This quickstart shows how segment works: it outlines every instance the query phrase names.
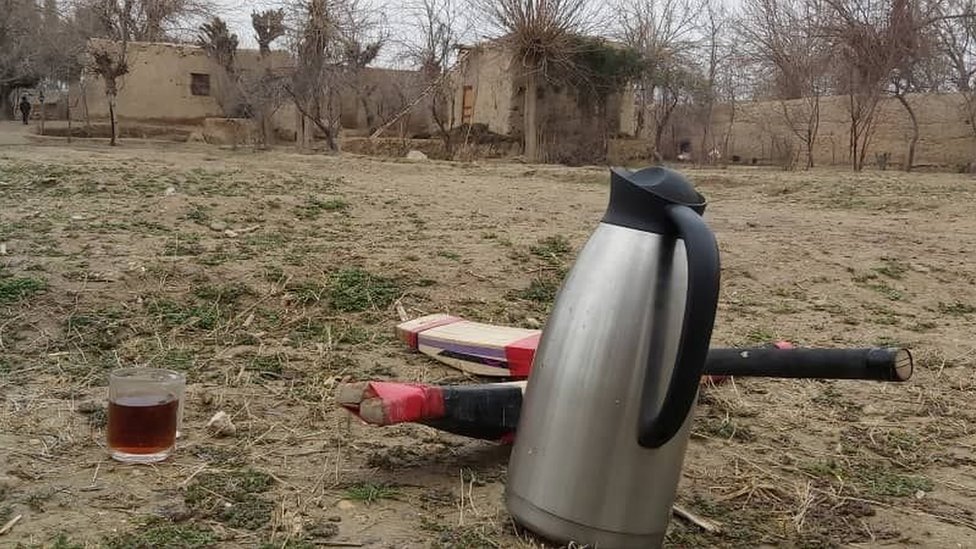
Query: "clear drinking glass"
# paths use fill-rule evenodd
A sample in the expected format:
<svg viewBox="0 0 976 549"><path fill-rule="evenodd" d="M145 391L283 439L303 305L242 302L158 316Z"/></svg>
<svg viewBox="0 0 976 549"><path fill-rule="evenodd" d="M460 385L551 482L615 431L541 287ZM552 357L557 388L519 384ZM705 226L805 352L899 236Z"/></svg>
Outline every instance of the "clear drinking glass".
<svg viewBox="0 0 976 549"><path fill-rule="evenodd" d="M181 403L185 388L185 378L182 373L156 368L121 368L111 372L109 383L109 396L107 442L111 457L119 461L130 463L150 463L164 460L170 455L175 445Z"/></svg>

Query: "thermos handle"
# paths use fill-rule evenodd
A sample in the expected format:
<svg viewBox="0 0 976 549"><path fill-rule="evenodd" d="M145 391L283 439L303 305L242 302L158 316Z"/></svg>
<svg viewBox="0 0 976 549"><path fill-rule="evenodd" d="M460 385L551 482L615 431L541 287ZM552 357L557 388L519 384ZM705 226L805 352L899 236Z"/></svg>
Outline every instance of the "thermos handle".
<svg viewBox="0 0 976 549"><path fill-rule="evenodd" d="M646 374L640 406L638 440L642 447L656 448L665 444L681 429L694 403L707 356L719 297L720 263L717 243L714 235L701 216L689 207L681 205L669 205L666 210L670 219L678 229L678 236L684 241L687 257L688 282L685 309L677 357L665 397L659 410L655 409L653 377Z"/></svg>

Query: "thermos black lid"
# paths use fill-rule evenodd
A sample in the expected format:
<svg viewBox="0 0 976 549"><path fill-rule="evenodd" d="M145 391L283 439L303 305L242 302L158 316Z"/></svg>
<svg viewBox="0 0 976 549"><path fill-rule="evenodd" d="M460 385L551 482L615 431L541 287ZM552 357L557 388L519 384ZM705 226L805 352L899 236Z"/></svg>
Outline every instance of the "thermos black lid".
<svg viewBox="0 0 976 549"><path fill-rule="evenodd" d="M611 168L611 194L609 204L602 222L650 232L662 233L672 233L674 230L665 212L665 208L670 205L684 205L701 214L705 211L706 200L682 174L668 168L655 166L633 171L623 168Z"/></svg>

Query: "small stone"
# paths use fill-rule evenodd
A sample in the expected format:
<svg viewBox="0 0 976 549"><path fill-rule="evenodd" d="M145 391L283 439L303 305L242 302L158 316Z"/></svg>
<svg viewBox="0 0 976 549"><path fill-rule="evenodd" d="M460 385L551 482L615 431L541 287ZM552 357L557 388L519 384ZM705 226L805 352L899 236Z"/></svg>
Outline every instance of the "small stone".
<svg viewBox="0 0 976 549"><path fill-rule="evenodd" d="M340 522L342 521L342 517L338 515L332 515L328 517L327 516L327 520L331 522Z"/></svg>
<svg viewBox="0 0 976 549"><path fill-rule="evenodd" d="M207 422L207 428L214 436L219 437L232 436L236 434L236 427L232 422L230 416L223 411L219 411Z"/></svg>
<svg viewBox="0 0 976 549"><path fill-rule="evenodd" d="M911 263L910 268L914 271L921 273L929 273L931 269L923 265L916 263Z"/></svg>
<svg viewBox="0 0 976 549"><path fill-rule="evenodd" d="M922 490L917 490L914 495L916 499L922 499L925 497L926 493Z"/></svg>
<svg viewBox="0 0 976 549"><path fill-rule="evenodd" d="M164 192L164 196L170 196L176 193L176 191L175 187L171 186L166 188Z"/></svg>
<svg viewBox="0 0 976 549"><path fill-rule="evenodd" d="M537 318L529 317L525 319L525 325L532 329L537 329L541 328L541 323Z"/></svg>
<svg viewBox="0 0 976 549"><path fill-rule="evenodd" d="M75 214L71 216L70 219L75 221L79 221L84 219L84 216L83 216L79 214Z"/></svg>
<svg viewBox="0 0 976 549"><path fill-rule="evenodd" d="M0 255L7 255L7 244L5 243L0 243Z"/></svg>
<svg viewBox="0 0 976 549"><path fill-rule="evenodd" d="M210 223L209 228L214 231L219 232L224 232L227 228L227 224L223 222L219 221L214 221Z"/></svg>
<svg viewBox="0 0 976 549"><path fill-rule="evenodd" d="M100 410L104 407L98 402L89 400L80 402L76 407L76 411L83 414L91 414Z"/></svg>
<svg viewBox="0 0 976 549"><path fill-rule="evenodd" d="M428 160L427 155L420 151L416 150L410 150L406 155L406 159L414 161L424 161Z"/></svg>
<svg viewBox="0 0 976 549"><path fill-rule="evenodd" d="M341 510L347 510L356 509L356 504L349 500L341 500L337 503L337 507Z"/></svg>
<svg viewBox="0 0 976 549"><path fill-rule="evenodd" d="M231 229L228 229L224 231L223 232L224 235L230 238L236 238L238 235L238 233Z"/></svg>

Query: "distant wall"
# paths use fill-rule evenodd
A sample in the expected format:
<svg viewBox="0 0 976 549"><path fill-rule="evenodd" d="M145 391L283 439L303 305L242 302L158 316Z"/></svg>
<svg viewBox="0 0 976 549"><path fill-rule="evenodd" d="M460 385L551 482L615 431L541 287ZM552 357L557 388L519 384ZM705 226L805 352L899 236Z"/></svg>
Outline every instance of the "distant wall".
<svg viewBox="0 0 976 549"><path fill-rule="evenodd" d="M919 123L920 137L917 145L915 164L923 166L954 167L976 161L976 135L967 116L963 97L959 94L919 94L906 97L915 111ZM727 155L738 155L745 163L754 158L762 162L772 162L784 139L792 142L794 147L802 151L804 146L787 124L782 101L740 103L736 105L728 143ZM815 148L815 164L820 165L850 165L848 99L845 95L821 98L819 131ZM911 131L910 118L895 98L885 98L879 106L874 134L868 145L865 166L874 165L875 154L890 153L890 164L900 166L905 162ZM723 137L728 132L732 110L727 104L716 108L709 145L723 151ZM671 133L679 138L690 139L698 155L700 146L701 130L679 119L677 131ZM806 108L803 100L787 101L785 106L794 118L802 119ZM805 161L805 153L801 152L800 165ZM804 124L794 123L802 131Z"/></svg>
<svg viewBox="0 0 976 549"><path fill-rule="evenodd" d="M225 83L221 81L223 70L199 47L180 44L148 43L130 42L127 47L128 74L121 77L117 103L119 118L177 123L201 123L204 118L224 116L219 102ZM108 117L108 105L102 79L87 70L72 95L83 96L83 106L71 115L81 119L86 113L90 119L104 119ZM286 52L273 52L267 61L262 61L256 50L240 50L237 54L237 63L241 71L262 70L266 66L276 69L290 65L290 58ZM208 95L194 95L191 91L192 73L209 75L210 89Z"/></svg>

